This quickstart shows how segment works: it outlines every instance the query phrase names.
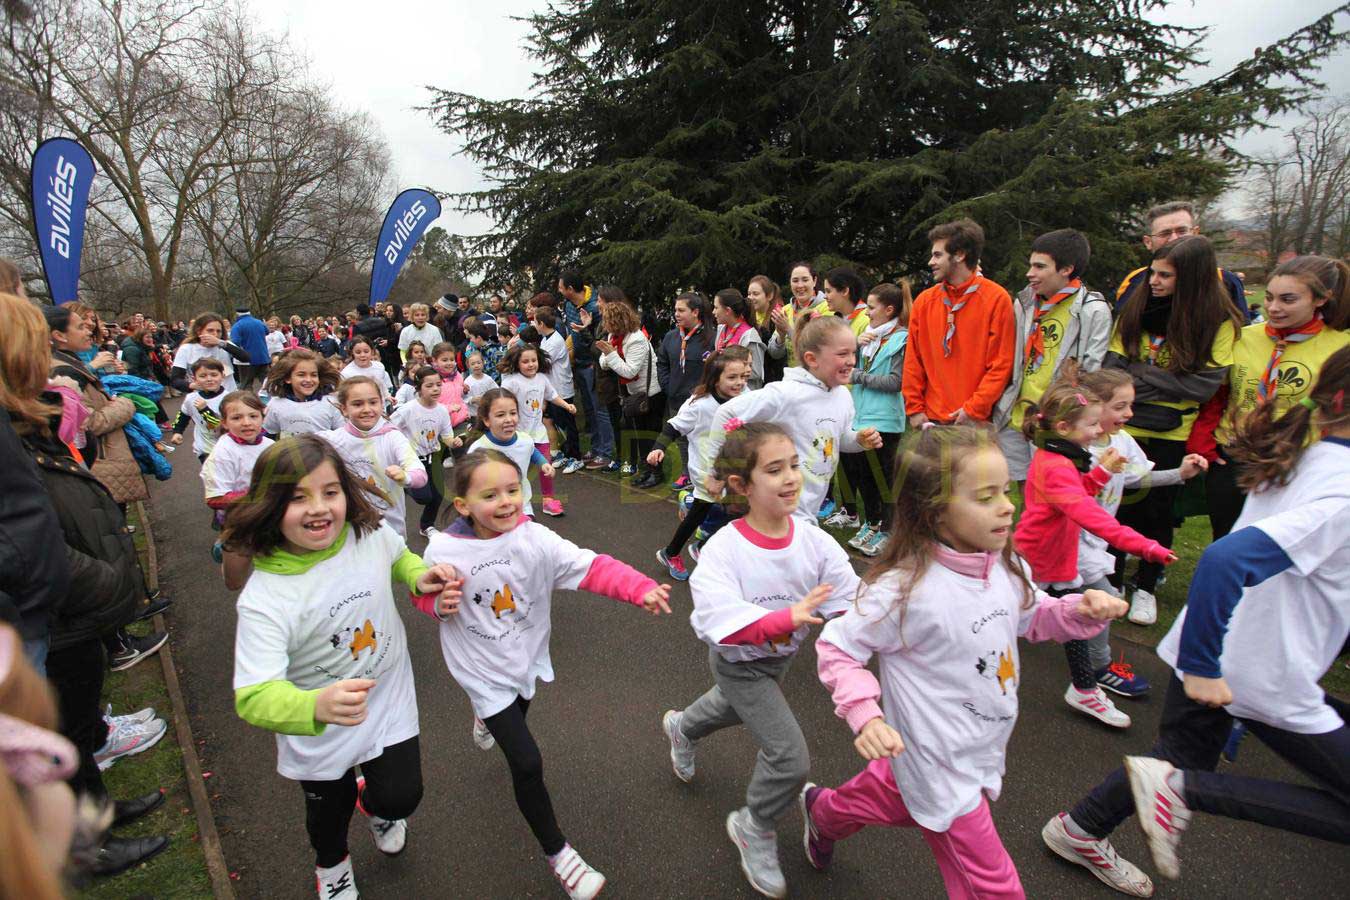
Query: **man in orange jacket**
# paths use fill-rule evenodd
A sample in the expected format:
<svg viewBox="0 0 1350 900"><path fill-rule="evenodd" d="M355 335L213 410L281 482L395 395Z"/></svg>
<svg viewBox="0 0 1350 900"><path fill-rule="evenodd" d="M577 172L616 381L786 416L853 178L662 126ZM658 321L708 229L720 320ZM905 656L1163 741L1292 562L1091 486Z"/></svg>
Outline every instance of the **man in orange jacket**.
<svg viewBox="0 0 1350 900"><path fill-rule="evenodd" d="M1015 315L1008 291L977 273L984 240L983 229L972 220L963 219L933 227L928 236L932 246L929 266L937 283L916 298L910 318L908 346L903 368L902 393L910 427L921 427L926 422L962 424L990 419L996 402L1010 380L1015 352Z"/></svg>

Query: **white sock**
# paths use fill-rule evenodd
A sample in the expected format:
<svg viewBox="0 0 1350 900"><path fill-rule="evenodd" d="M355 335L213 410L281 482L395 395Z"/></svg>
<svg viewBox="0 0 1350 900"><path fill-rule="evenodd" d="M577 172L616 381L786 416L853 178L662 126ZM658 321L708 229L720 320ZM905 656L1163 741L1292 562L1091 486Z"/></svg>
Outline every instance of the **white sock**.
<svg viewBox="0 0 1350 900"><path fill-rule="evenodd" d="M1081 840L1089 840L1094 841L1099 839L1089 834L1073 819L1071 815L1066 813L1061 819L1067 833L1074 838Z"/></svg>
<svg viewBox="0 0 1350 900"><path fill-rule="evenodd" d="M766 835L772 835L776 833L776 825L772 822L765 822L761 820L751 811L747 808L748 819L752 828L761 834Z"/></svg>
<svg viewBox="0 0 1350 900"><path fill-rule="evenodd" d="M1175 769L1167 776L1166 781L1169 787L1184 801L1185 797L1184 790L1184 774L1182 770Z"/></svg>

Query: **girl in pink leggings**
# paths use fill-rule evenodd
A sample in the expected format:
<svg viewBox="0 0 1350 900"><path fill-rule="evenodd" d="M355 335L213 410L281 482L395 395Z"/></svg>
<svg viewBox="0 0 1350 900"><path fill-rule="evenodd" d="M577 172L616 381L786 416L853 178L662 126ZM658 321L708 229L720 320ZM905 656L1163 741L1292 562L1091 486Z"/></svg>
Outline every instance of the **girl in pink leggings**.
<svg viewBox="0 0 1350 900"><path fill-rule="evenodd" d="M807 784L800 793L807 859L818 870L830 865L834 844L868 825L920 828L935 856L950 898L1022 898L1019 876L993 825L988 802L1000 794L1007 742L1018 713L1019 640L1088 639L1127 610L1126 603L1099 590L1053 598L1033 587L1026 567L1008 545L1013 513L1007 464L989 432L973 426L934 426L923 429L903 450L896 470L903 479L886 548L866 577L856 606L826 626L817 643L819 676L832 691L837 713L856 732L855 746L869 766L835 790ZM874 653L880 656L880 681L865 668Z"/></svg>

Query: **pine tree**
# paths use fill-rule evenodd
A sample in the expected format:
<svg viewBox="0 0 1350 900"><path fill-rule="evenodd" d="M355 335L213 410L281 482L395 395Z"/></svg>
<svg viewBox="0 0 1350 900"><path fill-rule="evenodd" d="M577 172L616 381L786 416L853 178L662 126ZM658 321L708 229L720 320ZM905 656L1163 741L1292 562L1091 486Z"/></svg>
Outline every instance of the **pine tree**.
<svg viewBox="0 0 1350 900"><path fill-rule="evenodd" d="M1269 116L1302 103L1316 91L1315 66L1348 37L1335 23L1350 7L1341 7L1204 84L1188 86L1181 80L1198 66L1202 31L1166 25L1163 0L994 0L976 5L923 0L565 0L532 17L529 51L541 68L531 99L493 101L433 88L429 108L443 129L461 137L490 180L487 189L454 197L462 209L490 214L498 230L469 243L476 264L490 279L529 269L544 287L562 265L578 265L598 281L614 281L645 301L661 301L680 288L740 286L760 271L782 279L791 259L851 263L879 278L923 269L928 227L961 214L973 216L988 232L985 272L1018 286L1030 239L1051 227L1078 227L1094 244L1093 280L1102 285L1137 262L1137 215L1160 198L1214 196L1237 174L1234 140Z"/></svg>

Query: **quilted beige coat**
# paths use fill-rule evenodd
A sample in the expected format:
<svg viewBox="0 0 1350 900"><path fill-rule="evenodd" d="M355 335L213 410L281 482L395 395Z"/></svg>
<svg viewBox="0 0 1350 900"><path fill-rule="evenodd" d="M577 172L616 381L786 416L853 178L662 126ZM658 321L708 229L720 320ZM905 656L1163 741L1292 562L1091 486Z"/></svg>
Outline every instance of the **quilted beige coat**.
<svg viewBox="0 0 1350 900"><path fill-rule="evenodd" d="M137 412L134 404L126 397L112 397L103 390L97 377L78 357L61 351L53 351L51 376L72 377L80 387L82 402L91 412L85 428L92 441L96 441L96 458L91 471L111 494L117 503L123 504L148 498L148 488L129 446L123 428Z"/></svg>

